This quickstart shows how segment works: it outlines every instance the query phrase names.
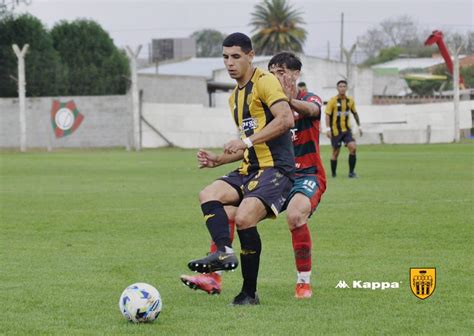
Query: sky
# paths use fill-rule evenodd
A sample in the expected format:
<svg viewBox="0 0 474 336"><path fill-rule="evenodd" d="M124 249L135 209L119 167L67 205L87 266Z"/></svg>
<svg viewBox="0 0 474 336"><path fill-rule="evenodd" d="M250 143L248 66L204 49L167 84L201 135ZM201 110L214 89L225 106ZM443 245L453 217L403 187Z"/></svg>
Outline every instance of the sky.
<svg viewBox="0 0 474 336"><path fill-rule="evenodd" d="M139 45L143 45L140 57L147 57L149 42L154 38L187 37L197 30L209 28L218 30L226 34L238 31L251 35L253 30L249 24L257 0L103 0L27 0L32 2L29 6L21 5L14 10L18 13L28 12L41 20L49 29L62 20L70 21L78 18L84 18L96 20L110 35L117 46L122 47L128 45L134 49ZM294 8L300 10L306 23L303 27L309 32L304 48L305 54L326 58L329 48L332 59L338 59L341 30L341 13L344 13L344 46L348 49L357 41L357 37L363 35L368 29L376 27L384 20L407 15L415 21L420 29L429 32L436 29L445 32L454 32L465 33L469 30L474 30L474 0L380 0L376 1L350 0L288 0Z"/></svg>

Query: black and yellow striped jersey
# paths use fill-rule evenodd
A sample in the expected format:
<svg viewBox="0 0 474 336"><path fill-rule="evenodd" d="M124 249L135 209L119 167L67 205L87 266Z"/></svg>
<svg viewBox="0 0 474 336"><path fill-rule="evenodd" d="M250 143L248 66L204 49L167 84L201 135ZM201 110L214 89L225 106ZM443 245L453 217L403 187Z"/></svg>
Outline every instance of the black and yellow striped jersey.
<svg viewBox="0 0 474 336"><path fill-rule="evenodd" d="M278 102L288 100L277 78L269 72L256 68L249 82L243 87L236 87L229 98L230 109L233 114L234 120L239 130L241 139L248 137L255 133L259 132L274 119L269 107ZM244 157L239 169L240 173L245 175L253 171L273 167L279 168L284 174L291 174L294 170L294 156L290 129L283 134L273 139L261 144L256 144L252 147L245 150Z"/></svg>
<svg viewBox="0 0 474 336"><path fill-rule="evenodd" d="M331 132L333 136L337 136L339 133L344 132L351 130L350 119L350 111L355 115L357 114L355 103L353 98L348 96L342 97L338 95L331 98L328 102L325 109L325 113L330 117L330 125L326 125L331 128Z"/></svg>

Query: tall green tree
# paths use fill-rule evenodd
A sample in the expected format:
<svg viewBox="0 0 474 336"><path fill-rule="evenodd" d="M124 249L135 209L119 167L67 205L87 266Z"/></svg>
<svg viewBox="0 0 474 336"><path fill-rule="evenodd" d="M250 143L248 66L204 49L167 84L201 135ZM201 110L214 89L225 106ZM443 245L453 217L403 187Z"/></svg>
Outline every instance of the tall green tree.
<svg viewBox="0 0 474 336"><path fill-rule="evenodd" d="M18 85L15 79L18 78L18 65L17 58L12 48L12 44L17 44L21 49L25 44L29 44L29 48L25 58L26 96L55 96L63 93L62 88L65 81L65 76L64 69L61 64L60 56L54 48L52 40L46 29L43 25L40 20L30 15L23 15L16 17L10 15L6 15L0 19L0 97L16 97Z"/></svg>
<svg viewBox="0 0 474 336"><path fill-rule="evenodd" d="M265 0L261 3L256 5L250 24L254 27L253 32L256 32L252 37L254 48L257 54L272 55L279 51L286 50L296 52L302 52L304 43L306 39L307 33L305 29L301 27L304 23L301 12L295 9L285 0Z"/></svg>
<svg viewBox="0 0 474 336"><path fill-rule="evenodd" d="M51 33L54 47L59 53L67 70L68 79L67 94L72 95L96 95L125 94L129 84L128 78L130 74L128 60L124 51L117 49L109 35L99 24L93 21L80 19L72 22L62 21L53 27Z"/></svg>
<svg viewBox="0 0 474 336"><path fill-rule="evenodd" d="M196 51L197 57L218 57L222 55L222 43L225 37L225 35L218 31L213 29L204 29L202 30L196 31L190 36L196 38Z"/></svg>

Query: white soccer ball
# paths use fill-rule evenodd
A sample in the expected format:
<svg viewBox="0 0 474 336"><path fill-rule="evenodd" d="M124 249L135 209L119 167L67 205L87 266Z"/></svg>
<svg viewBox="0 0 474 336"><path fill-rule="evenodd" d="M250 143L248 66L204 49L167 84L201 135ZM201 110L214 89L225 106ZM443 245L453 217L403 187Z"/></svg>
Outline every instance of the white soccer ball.
<svg viewBox="0 0 474 336"><path fill-rule="evenodd" d="M120 298L119 305L121 312L126 319L136 323L151 322L155 320L161 312L162 306L162 302L160 294L156 288L146 283L136 283L127 287L123 292Z"/></svg>

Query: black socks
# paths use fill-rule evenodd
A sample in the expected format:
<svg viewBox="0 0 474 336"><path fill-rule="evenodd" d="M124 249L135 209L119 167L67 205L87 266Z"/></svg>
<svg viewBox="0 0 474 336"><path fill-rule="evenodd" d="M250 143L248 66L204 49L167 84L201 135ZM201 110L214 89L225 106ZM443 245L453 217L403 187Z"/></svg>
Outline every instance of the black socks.
<svg viewBox="0 0 474 336"><path fill-rule="evenodd" d="M261 250L261 242L259 234L256 227L252 227L244 230L238 230L238 233L241 245L241 251L240 255L242 275L244 280L243 281L242 291L254 299L257 286L257 281Z"/></svg>

